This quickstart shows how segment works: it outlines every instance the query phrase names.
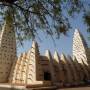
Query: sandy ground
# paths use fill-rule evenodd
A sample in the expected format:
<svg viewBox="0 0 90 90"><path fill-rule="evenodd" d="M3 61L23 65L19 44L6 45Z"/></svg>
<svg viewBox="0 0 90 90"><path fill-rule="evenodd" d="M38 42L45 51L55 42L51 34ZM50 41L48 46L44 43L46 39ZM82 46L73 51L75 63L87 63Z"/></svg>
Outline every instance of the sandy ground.
<svg viewBox="0 0 90 90"><path fill-rule="evenodd" d="M22 86L16 86L6 85L0 84L0 90L33 90L31 89L26 89ZM70 88L66 88L56 89L59 90L90 90L90 86L86 86L88 87L80 87ZM41 88L40 90L42 90ZM44 88L43 90L45 90ZM49 90L48 88L47 90ZM38 90L39 90L39 89L38 88ZM50 88L50 90L51 90L51 89Z"/></svg>
<svg viewBox="0 0 90 90"><path fill-rule="evenodd" d="M80 87L76 88L71 88L59 89L57 90L90 90L90 87Z"/></svg>

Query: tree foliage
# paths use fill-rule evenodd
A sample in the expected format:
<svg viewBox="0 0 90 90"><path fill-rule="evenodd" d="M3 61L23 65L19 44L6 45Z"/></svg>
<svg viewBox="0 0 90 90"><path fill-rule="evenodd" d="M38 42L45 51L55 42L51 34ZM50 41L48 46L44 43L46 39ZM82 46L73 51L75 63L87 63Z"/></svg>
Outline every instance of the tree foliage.
<svg viewBox="0 0 90 90"><path fill-rule="evenodd" d="M13 17L13 23L15 27L16 32L18 37L16 38L19 38L22 42L24 39L28 39L35 38L35 37L38 33L38 30L43 30L43 32L48 34L52 37L54 35L58 38L59 38L61 33L66 34L67 31L71 28L70 25L69 21L69 17L64 15L66 12L67 15L71 16L75 15L77 12L77 14L83 12L84 23L85 21L88 27L90 27L90 15L89 10L90 6L88 2L88 0L84 1L86 0L0 0L0 14L1 20L0 18L1 25L3 22L7 15L8 16L12 15ZM65 13L64 12L62 11L65 11Z"/></svg>

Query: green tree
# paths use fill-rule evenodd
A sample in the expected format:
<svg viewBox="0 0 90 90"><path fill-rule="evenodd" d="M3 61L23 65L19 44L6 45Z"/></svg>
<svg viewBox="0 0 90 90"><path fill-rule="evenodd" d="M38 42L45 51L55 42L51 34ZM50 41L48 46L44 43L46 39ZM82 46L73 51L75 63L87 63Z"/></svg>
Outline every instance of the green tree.
<svg viewBox="0 0 90 90"><path fill-rule="evenodd" d="M90 12L89 8L90 8L89 0L57 0L0 0L0 20L1 24L4 22L5 18L9 18L9 17L12 13L13 19L13 24L15 28L17 35L21 42L22 41L28 39L35 38L35 37L38 33L37 34L38 30L43 30L43 32L49 34L52 38L54 34L57 38L59 38L61 33L65 34L66 36L66 32L71 28L68 18L69 20L69 17L64 15L65 13L72 17L73 16L76 14L83 12L83 16L84 22L87 24L89 33L90 31ZM66 13L62 12L65 11L65 12Z"/></svg>

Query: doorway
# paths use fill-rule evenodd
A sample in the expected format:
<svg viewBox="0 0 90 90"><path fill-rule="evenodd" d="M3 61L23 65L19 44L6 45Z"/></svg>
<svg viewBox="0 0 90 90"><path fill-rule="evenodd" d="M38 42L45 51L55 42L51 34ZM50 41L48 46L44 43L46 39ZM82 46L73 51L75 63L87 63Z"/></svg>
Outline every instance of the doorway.
<svg viewBox="0 0 90 90"><path fill-rule="evenodd" d="M51 74L48 72L44 72L44 80L50 81L51 79Z"/></svg>

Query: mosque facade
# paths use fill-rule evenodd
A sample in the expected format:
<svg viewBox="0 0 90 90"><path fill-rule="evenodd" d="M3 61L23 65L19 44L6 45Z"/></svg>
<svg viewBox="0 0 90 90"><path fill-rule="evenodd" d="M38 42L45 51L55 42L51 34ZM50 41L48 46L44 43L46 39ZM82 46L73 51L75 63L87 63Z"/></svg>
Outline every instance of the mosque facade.
<svg viewBox="0 0 90 90"><path fill-rule="evenodd" d="M53 56L49 50L46 50L45 55L41 55L39 51L38 43L35 41L32 42L32 46L31 47L27 52L23 53L18 57L17 56L16 43L16 39L15 34L12 23L11 23L7 21L2 28L1 32L0 33L0 83L6 83L22 85L38 85L36 84L43 85L53 85L51 84L58 85L78 85L84 82L86 82L90 80L90 57L89 53L90 53L88 46L81 33L76 29L74 33L73 40L72 52L73 56L67 56L63 54L59 55L57 51L56 50Z"/></svg>

